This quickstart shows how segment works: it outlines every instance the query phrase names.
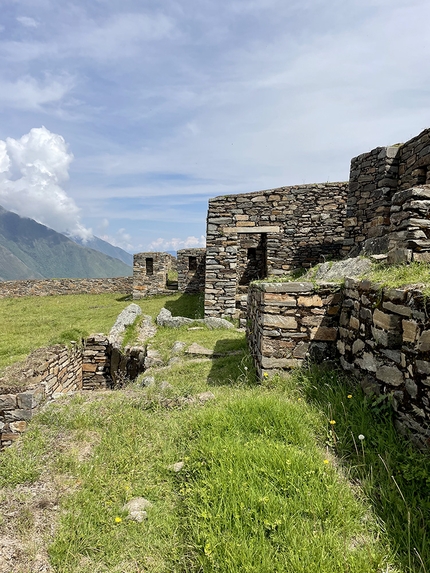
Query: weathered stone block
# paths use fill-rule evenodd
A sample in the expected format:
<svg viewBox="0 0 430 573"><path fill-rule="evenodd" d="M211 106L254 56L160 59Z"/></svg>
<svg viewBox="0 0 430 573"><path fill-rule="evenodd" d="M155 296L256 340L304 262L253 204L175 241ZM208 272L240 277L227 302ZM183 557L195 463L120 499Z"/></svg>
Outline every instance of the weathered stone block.
<svg viewBox="0 0 430 573"><path fill-rule="evenodd" d="M402 315L400 316L410 317L412 312L410 307L409 307L402 305L398 305L391 302L385 302L384 301L383 306L384 309L397 314Z"/></svg>
<svg viewBox="0 0 430 573"><path fill-rule="evenodd" d="M418 349L422 352L426 352L430 351L430 330L426 330L424 331L423 331L419 339L418 344Z"/></svg>
<svg viewBox="0 0 430 573"><path fill-rule="evenodd" d="M361 368L364 370L371 372L376 372L378 366L378 362L373 354L369 352L365 352L361 358L355 360L355 364L356 364Z"/></svg>
<svg viewBox="0 0 430 573"><path fill-rule="evenodd" d="M382 366L376 370L376 378L381 381L392 386L399 386L403 384L405 380L403 372L398 369L397 367L393 366Z"/></svg>
<svg viewBox="0 0 430 573"><path fill-rule="evenodd" d="M322 307L323 303L321 297L317 295L312 295L314 296L299 296L298 299L298 306L307 307Z"/></svg>
<svg viewBox="0 0 430 573"><path fill-rule="evenodd" d="M421 360L416 360L416 364L417 372L421 374L423 374L430 375L430 362Z"/></svg>
<svg viewBox="0 0 430 573"><path fill-rule="evenodd" d="M382 312L378 309L375 309L373 316L373 324L378 327L391 332L395 331L400 329L400 321L401 321L400 317Z"/></svg>
<svg viewBox="0 0 430 573"><path fill-rule="evenodd" d="M402 320L403 337L403 341L407 343L415 343L419 330L418 324L416 322L409 320Z"/></svg>
<svg viewBox="0 0 430 573"><path fill-rule="evenodd" d="M296 319L291 316L285 316L287 317L276 315L264 315L262 323L265 327L273 327L280 328L288 330L293 330L297 329L298 325Z"/></svg>
<svg viewBox="0 0 430 573"><path fill-rule="evenodd" d="M311 340L320 341L336 341L337 337L338 329L334 327L319 326L311 329L311 334L310 336Z"/></svg>
<svg viewBox="0 0 430 573"><path fill-rule="evenodd" d="M10 410L15 409L17 405L16 402L16 395L4 394L0 396L0 411Z"/></svg>

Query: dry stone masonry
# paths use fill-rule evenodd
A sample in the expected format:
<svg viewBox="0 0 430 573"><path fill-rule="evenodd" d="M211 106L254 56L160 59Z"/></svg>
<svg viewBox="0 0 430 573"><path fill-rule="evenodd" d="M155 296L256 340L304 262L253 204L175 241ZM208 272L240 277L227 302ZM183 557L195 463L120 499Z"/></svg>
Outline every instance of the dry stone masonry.
<svg viewBox="0 0 430 573"><path fill-rule="evenodd" d="M206 249L184 249L177 252L178 289L181 292L190 294L204 292L205 286L205 261Z"/></svg>
<svg viewBox="0 0 430 573"><path fill-rule="evenodd" d="M145 297L164 293L168 292L168 275L170 270L176 270L176 258L169 253L151 252L143 252L134 255L133 266L133 299L137 300Z"/></svg>
<svg viewBox="0 0 430 573"><path fill-rule="evenodd" d="M87 294L120 293L128 294L132 292L133 277L118 277L116 278L88 279L52 279L5 281L0 281L0 298L35 296L66 295L73 294Z"/></svg>
<svg viewBox="0 0 430 573"><path fill-rule="evenodd" d="M338 285L322 284L315 287L310 283L266 283L251 285L248 306L248 341L259 376L300 366L306 358L318 362L335 359L342 368L355 376L365 391L386 396L394 405L397 426L405 433L411 433L418 445L430 447L430 303L420 291L412 288L396 289L384 289L367 281L346 278L345 287L341 289Z"/></svg>
<svg viewBox="0 0 430 573"><path fill-rule="evenodd" d="M344 237L343 221L345 217L348 183L326 183L324 184L293 186L246 194L218 197L209 201L207 224L205 309L206 316L219 316L236 317L242 314L246 304L248 286L251 281L271 275L281 275L294 268L310 266L319 261L320 257L338 257L342 248Z"/></svg>
<svg viewBox="0 0 430 573"><path fill-rule="evenodd" d="M335 357L341 297L340 286L335 284L322 284L317 291L311 282L288 282L286 283L264 283L251 285L249 292L247 330L248 342L256 366L257 374L261 377L274 371L299 367L305 359L311 356L319 361Z"/></svg>
<svg viewBox="0 0 430 573"><path fill-rule="evenodd" d="M397 424L405 431L412 432L420 443L430 446L430 303L418 289L383 289L367 281L346 279L337 346L342 367L355 375L365 389L391 397L396 413Z"/></svg>

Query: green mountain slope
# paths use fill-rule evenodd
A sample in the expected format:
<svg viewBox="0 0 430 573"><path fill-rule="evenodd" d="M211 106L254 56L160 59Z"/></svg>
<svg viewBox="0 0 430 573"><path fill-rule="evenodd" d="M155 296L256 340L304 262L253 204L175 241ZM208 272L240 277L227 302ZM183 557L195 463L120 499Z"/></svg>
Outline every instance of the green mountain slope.
<svg viewBox="0 0 430 573"><path fill-rule="evenodd" d="M102 278L120 276L131 276L132 268L117 259L78 245L61 234L31 219L21 217L0 207L0 245L2 249L2 255L0 259L0 280L12 280L16 278ZM24 276L28 273L34 276ZM20 266L17 260L21 262Z"/></svg>

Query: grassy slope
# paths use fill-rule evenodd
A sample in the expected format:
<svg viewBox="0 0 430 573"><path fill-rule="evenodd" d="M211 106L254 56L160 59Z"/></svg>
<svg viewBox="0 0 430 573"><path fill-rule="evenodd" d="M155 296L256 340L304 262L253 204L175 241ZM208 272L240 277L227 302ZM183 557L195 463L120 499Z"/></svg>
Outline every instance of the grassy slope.
<svg viewBox="0 0 430 573"><path fill-rule="evenodd" d="M121 392L79 395L51 405L34 420L19 446L3 452L0 470L0 501L13 497L17 484L55 482L62 511L55 538L49 538L51 562L58 573L124 573L141 571L178 573L307 572L427 572L430 565L430 551L428 542L430 458L415 452L394 433L387 405L370 400L337 373L320 371L303 371L290 378L268 380L256 388L244 336L236 331L185 330L160 329L152 343L166 357L175 340L196 341L218 351L239 352L213 360L193 361L182 355L182 363L153 372L156 384L148 388L135 387ZM188 297L140 301L146 313L154 315L163 302L179 314L199 314ZM140 524L126 519L122 504L139 495L152 501L147 520ZM36 524L28 514L18 527L22 552L31 554ZM203 404L194 397L209 389L215 399ZM35 502L19 493L20 512ZM15 529L9 520L0 525L0 534L8 534ZM169 467L180 459L186 463L178 474ZM24 573L32 568L15 570Z"/></svg>
<svg viewBox="0 0 430 573"><path fill-rule="evenodd" d="M0 370L10 364L22 360L34 349L58 343L67 343L71 340L77 340L92 333L98 332L108 334L117 316L131 302L128 298L119 294L105 294L103 295L69 295L45 297L33 297L4 299L0 299L0 321L2 325L0 332ZM186 303L181 301L181 295L174 295L169 297L154 297L150 301L142 302L145 306L145 312L155 317L161 308L166 304L181 311Z"/></svg>

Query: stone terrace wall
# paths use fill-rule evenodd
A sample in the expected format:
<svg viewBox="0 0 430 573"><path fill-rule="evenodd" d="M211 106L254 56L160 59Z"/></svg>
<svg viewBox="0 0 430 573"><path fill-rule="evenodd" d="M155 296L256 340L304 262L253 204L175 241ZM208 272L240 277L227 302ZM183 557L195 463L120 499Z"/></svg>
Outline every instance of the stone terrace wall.
<svg viewBox="0 0 430 573"><path fill-rule="evenodd" d="M331 284L321 285L317 293L312 283L289 282L291 283L264 283L250 286L249 292L247 334L250 349L259 376L276 370L294 368L300 366L309 354L320 361L326 358L333 358L336 351L335 342L337 338L341 297L339 285Z"/></svg>
<svg viewBox="0 0 430 573"><path fill-rule="evenodd" d="M322 285L316 290L308 283L261 284L250 287L248 310L248 339L258 374L262 375L280 369L295 367L308 357L317 362L336 357L343 369L354 375L366 392L386 395L393 403L398 427L405 433L412 433L415 441L422 446L430 447L430 302L425 299L420 291L412 289L383 289L369 282L346 279L344 291L336 291L336 286Z"/></svg>
<svg viewBox="0 0 430 573"><path fill-rule="evenodd" d="M178 287L178 291L186 293L197 293L204 292L205 288L205 264L206 250L202 248L200 249L182 249L177 252Z"/></svg>
<svg viewBox="0 0 430 573"><path fill-rule="evenodd" d="M11 444L26 430L27 424L42 403L57 395L82 389L82 378L83 348L77 344L69 348L57 345L43 350L44 353L36 366L27 364L23 368L24 372L20 374L20 378L25 377L25 384L19 388L9 386L4 378L0 379L0 449Z"/></svg>
<svg viewBox="0 0 430 573"><path fill-rule="evenodd" d="M90 294L117 293L131 294L133 281L133 277L120 277L116 278L86 279L47 279L8 281L0 282L0 298L32 296L67 295L68 294Z"/></svg>
<svg viewBox="0 0 430 573"><path fill-rule="evenodd" d="M404 289L381 289L367 281L359 281L347 279L345 285L345 292L340 319L339 338L337 345L342 367L351 372L358 378L365 389L369 389L379 394L387 394L391 396L396 413L396 420L401 429L411 431L420 443L430 446L430 302L425 300L421 291Z"/></svg>
<svg viewBox="0 0 430 573"><path fill-rule="evenodd" d="M45 402L60 395L80 390L97 390L121 386L125 378L133 378L143 371L146 349L134 347L126 348L124 352L112 347L107 337L101 334L96 334L87 338L82 345L75 344L70 348L58 345L37 351L19 368L13 366L13 371L5 374L4 378L0 378L0 449L13 443L26 430L28 422ZM14 377L18 382L10 384L10 377Z"/></svg>
<svg viewBox="0 0 430 573"><path fill-rule="evenodd" d="M167 288L168 271L172 269L176 269L176 258L169 253L157 252L143 252L134 255L133 264L133 299L135 300L149 296L166 293Z"/></svg>
<svg viewBox="0 0 430 573"><path fill-rule="evenodd" d="M253 272L263 276L281 274L293 268L310 266L318 261L321 256L339 257L344 238L344 223L348 183L328 183L323 184L287 187L246 194L218 197L209 201L207 224L205 309L206 316L238 316L241 296L238 285L248 270L248 280L254 279ZM257 269L250 269L254 265Z"/></svg>

